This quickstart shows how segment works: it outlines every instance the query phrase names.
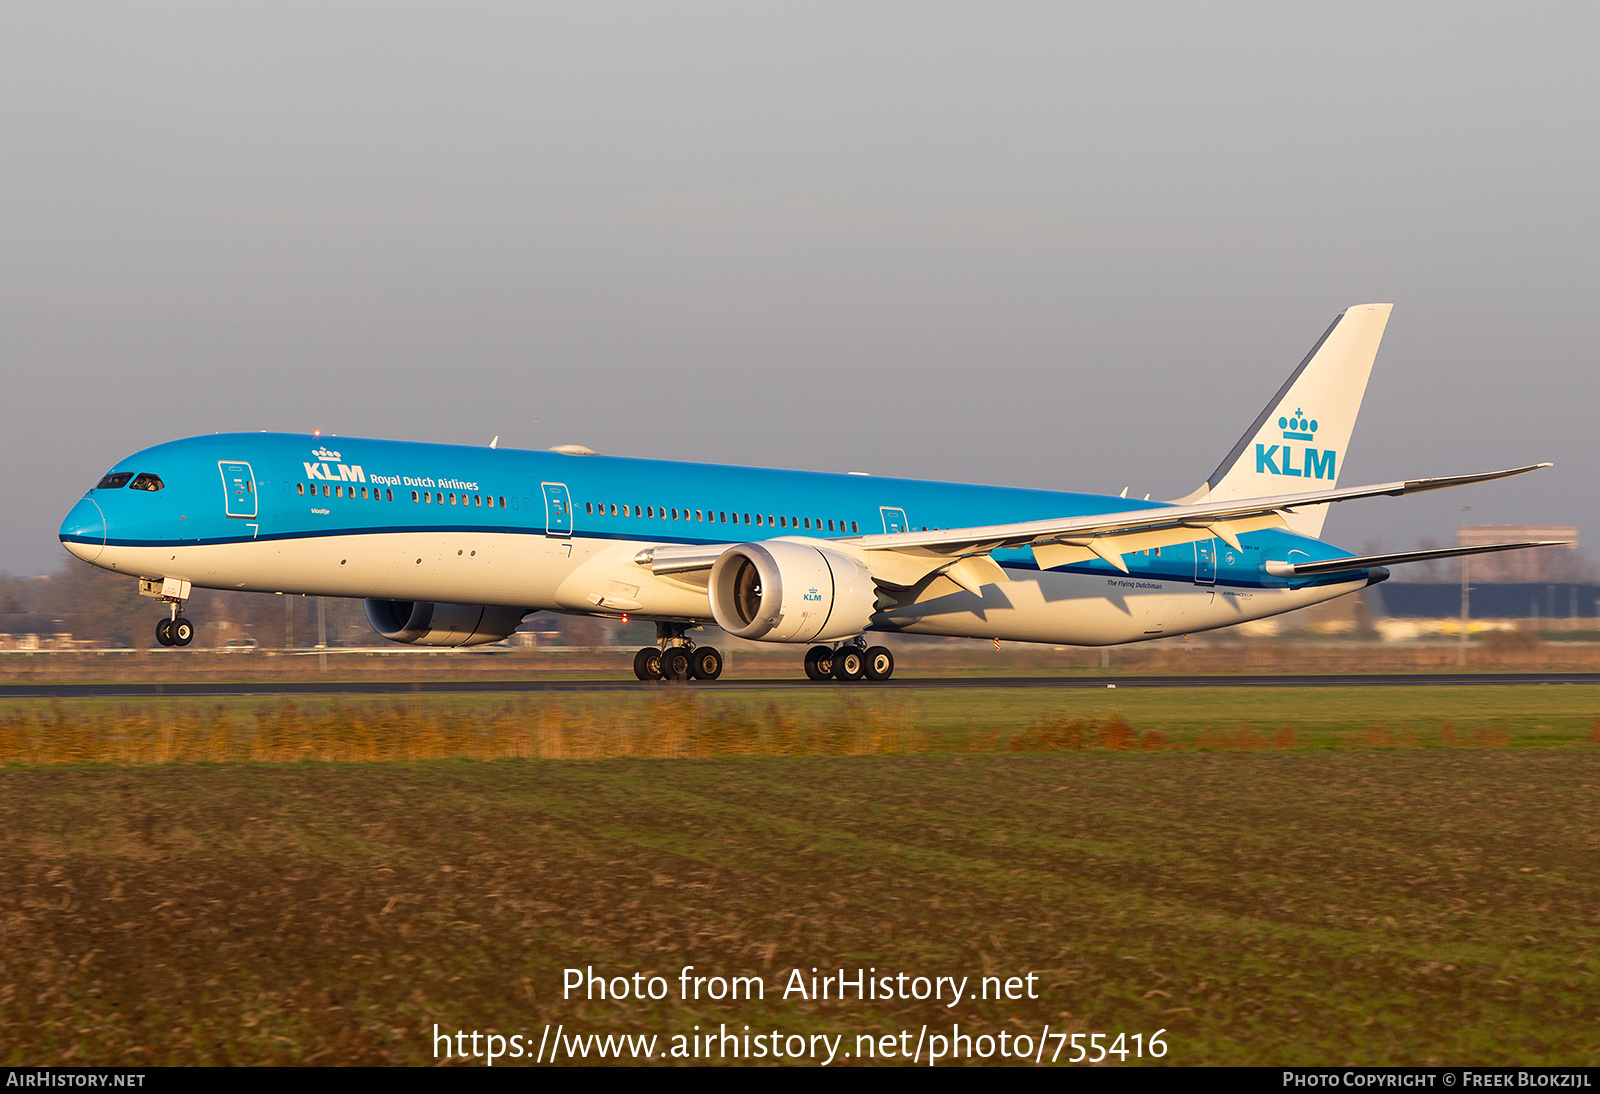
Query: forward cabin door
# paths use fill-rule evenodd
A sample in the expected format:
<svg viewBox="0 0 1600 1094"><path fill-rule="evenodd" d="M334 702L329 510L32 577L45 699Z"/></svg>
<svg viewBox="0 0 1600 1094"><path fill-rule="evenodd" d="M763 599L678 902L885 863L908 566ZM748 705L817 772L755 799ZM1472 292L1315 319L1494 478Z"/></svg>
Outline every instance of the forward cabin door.
<svg viewBox="0 0 1600 1094"><path fill-rule="evenodd" d="M553 537L571 538L573 527L571 504L568 489L565 484L547 482L542 484L546 513L547 535Z"/></svg>
<svg viewBox="0 0 1600 1094"><path fill-rule="evenodd" d="M253 520L258 516L258 505L255 482L251 465L245 462L219 461L219 469L224 487L225 503L226 517Z"/></svg>

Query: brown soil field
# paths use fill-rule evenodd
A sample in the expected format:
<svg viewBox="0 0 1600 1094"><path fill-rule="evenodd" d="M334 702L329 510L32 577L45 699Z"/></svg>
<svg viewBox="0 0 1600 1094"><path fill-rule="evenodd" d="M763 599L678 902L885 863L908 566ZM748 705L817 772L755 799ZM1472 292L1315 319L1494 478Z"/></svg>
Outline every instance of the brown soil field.
<svg viewBox="0 0 1600 1094"><path fill-rule="evenodd" d="M546 1023L576 1032L682 1034L723 1025L804 1034L886 1034L961 1024L969 1033L1164 1032L1167 1064L1600 1063L1595 943L1600 905L1600 749L1435 748L1406 750L1079 751L952 755L496 762L66 764L0 768L0 1052L8 1064L434 1063L433 1028L539 1036ZM938 1003L781 1000L790 970L817 968L978 977L1037 974L1038 999ZM685 964L706 975L761 977L763 1002L563 1000L564 968L676 978Z"/></svg>

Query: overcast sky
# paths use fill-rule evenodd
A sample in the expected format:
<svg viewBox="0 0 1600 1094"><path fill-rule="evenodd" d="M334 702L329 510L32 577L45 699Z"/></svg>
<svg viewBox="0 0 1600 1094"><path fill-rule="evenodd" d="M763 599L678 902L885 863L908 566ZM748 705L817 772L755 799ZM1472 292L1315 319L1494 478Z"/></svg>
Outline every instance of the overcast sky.
<svg viewBox="0 0 1600 1094"><path fill-rule="evenodd" d="M26 574L55 568L59 519L112 462L141 447L198 432L271 429L541 448L575 441L609 453L1178 497L1199 484L1339 310L1369 300L1396 304L1340 482L1346 485L1556 460L1556 468L1502 484L1336 507L1325 535L1350 549L1450 538L1466 504L1473 523L1574 523L1597 553L1595 262L1600 250L1600 4L639 4L26 4L0 4L0 570Z"/></svg>

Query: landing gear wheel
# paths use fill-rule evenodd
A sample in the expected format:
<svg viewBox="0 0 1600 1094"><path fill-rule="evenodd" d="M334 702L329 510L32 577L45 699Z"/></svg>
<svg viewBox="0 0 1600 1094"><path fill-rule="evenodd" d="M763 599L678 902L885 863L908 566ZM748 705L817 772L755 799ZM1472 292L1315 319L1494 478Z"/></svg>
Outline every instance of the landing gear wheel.
<svg viewBox="0 0 1600 1094"><path fill-rule="evenodd" d="M894 669L894 660L892 652L888 648L881 646L868 647L863 656L865 660L865 675L868 680L875 681L883 681L889 679Z"/></svg>
<svg viewBox="0 0 1600 1094"><path fill-rule="evenodd" d="M804 660L805 671L808 678L813 681L820 681L832 678L832 663L833 651L831 647L818 645L808 650Z"/></svg>
<svg viewBox="0 0 1600 1094"><path fill-rule="evenodd" d="M160 645L170 647L175 644L171 634L172 619L159 619L155 628L156 638Z"/></svg>
<svg viewBox="0 0 1600 1094"><path fill-rule="evenodd" d="M721 653L712 646L696 647L691 656L691 666L692 674L695 678L708 681L716 680L722 674L724 662Z"/></svg>
<svg viewBox="0 0 1600 1094"><path fill-rule="evenodd" d="M834 652L832 660L833 673L836 679L843 681L856 681L862 678L866 670L866 663L863 651L853 646L849 646Z"/></svg>
<svg viewBox="0 0 1600 1094"><path fill-rule="evenodd" d="M642 681L648 681L661 679L661 652L658 648L648 647L639 650L634 659L634 671L638 679Z"/></svg>
<svg viewBox="0 0 1600 1094"><path fill-rule="evenodd" d="M690 651L682 647L669 647L661 652L659 660L660 674L663 679L676 682L688 681L691 674L691 660Z"/></svg>
<svg viewBox="0 0 1600 1094"><path fill-rule="evenodd" d="M188 646L194 639L194 626L191 621L181 616L171 621L169 628L169 633L174 644L178 646Z"/></svg>

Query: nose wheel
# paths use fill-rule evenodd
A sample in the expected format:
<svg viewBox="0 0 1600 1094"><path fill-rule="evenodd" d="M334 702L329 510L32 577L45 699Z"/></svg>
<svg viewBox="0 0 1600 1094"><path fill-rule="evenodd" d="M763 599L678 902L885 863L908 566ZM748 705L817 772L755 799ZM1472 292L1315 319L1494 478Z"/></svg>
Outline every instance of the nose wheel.
<svg viewBox="0 0 1600 1094"><path fill-rule="evenodd" d="M192 643L194 636L194 626L191 621L181 616L174 616L173 618L160 620L156 625L156 639L163 647L186 646Z"/></svg>

